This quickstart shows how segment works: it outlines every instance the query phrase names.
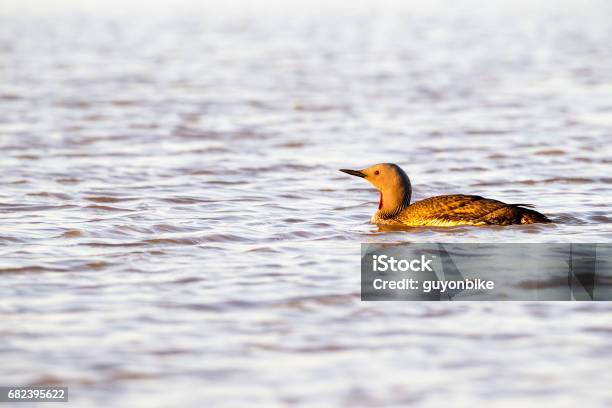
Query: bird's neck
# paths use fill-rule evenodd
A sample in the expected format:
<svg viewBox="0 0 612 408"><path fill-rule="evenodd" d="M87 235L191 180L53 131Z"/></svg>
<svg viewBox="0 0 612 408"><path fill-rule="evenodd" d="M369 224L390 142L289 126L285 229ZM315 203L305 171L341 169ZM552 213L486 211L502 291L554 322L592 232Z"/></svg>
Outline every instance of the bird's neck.
<svg viewBox="0 0 612 408"><path fill-rule="evenodd" d="M411 186L409 182L399 187L391 189L380 190L380 198L379 207L377 212L380 218L391 218L399 214L402 210L410 205L411 195Z"/></svg>

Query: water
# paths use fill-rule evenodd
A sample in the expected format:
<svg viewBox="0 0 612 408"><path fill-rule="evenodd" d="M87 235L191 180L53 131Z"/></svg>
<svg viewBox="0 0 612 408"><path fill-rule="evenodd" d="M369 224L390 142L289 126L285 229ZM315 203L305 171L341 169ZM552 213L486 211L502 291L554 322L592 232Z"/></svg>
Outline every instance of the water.
<svg viewBox="0 0 612 408"><path fill-rule="evenodd" d="M0 184L0 384L68 384L74 406L152 407L181 406L404 405L513 406L542 403L568 407L612 405L610 369L612 307L606 303L368 303L359 301L360 242L610 242L612 175L612 11L603 1L466 3L464 10L442 2L423 7L382 3L284 3L148 5L134 1L123 6L63 1L46 10L34 3L0 5ZM377 206L378 194L362 180L337 172L338 168L359 168L381 161L399 163L411 177L415 200L438 194L471 193L507 201L531 203L558 222L553 225L441 229L381 230L367 222Z"/></svg>

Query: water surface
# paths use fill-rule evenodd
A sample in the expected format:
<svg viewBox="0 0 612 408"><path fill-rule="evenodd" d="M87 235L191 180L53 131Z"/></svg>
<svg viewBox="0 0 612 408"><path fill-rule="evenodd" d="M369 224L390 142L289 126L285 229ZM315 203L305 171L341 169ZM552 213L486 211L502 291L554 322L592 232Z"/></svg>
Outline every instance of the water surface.
<svg viewBox="0 0 612 408"><path fill-rule="evenodd" d="M90 8L69 2L52 10L0 6L0 332L0 384L68 384L71 401L79 406L150 407L183 406L402 405L517 406L523 404L610 406L611 306L606 303L368 303L359 301L360 242L609 242L612 238L612 30L609 7L598 0L540 4L495 4L458 9L444 2L424 8L390 3L289 5L257 2L248 7L184 4L174 7L135 5L119 11L102 5ZM552 225L381 230L368 223L379 196L365 181L337 172L338 168L364 167L377 162L398 162L411 177L415 200L438 194L470 193L506 201L531 203L558 222Z"/></svg>

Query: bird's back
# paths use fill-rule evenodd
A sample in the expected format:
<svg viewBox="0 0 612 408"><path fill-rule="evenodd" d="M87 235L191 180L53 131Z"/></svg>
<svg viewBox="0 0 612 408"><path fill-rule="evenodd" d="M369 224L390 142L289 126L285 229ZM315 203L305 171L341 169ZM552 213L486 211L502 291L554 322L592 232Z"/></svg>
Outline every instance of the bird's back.
<svg viewBox="0 0 612 408"><path fill-rule="evenodd" d="M489 199L474 195L445 195L428 198L414 203L403 209L400 213L393 217L393 221L410 226L443 226L466 225L485 225L489 224L498 225L544 223L551 222L548 218L536 211L524 207L530 205L520 204L507 204L497 200Z"/></svg>

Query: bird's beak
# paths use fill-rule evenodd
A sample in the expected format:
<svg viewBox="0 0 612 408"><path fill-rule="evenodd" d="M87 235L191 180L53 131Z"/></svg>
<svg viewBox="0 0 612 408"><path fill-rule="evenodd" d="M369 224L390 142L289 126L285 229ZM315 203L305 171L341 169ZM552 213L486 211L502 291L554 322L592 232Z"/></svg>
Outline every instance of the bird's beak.
<svg viewBox="0 0 612 408"><path fill-rule="evenodd" d="M362 171L345 169L340 169L339 171L346 173L350 175L356 176L358 177L365 178L366 176Z"/></svg>

